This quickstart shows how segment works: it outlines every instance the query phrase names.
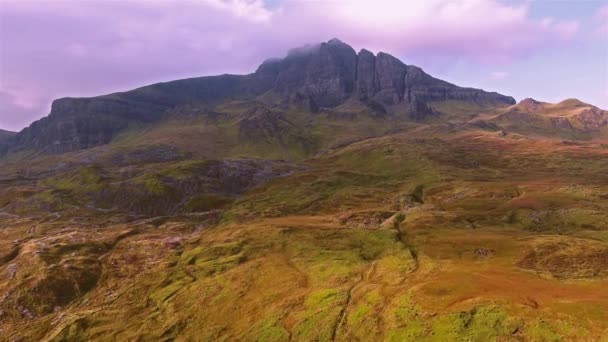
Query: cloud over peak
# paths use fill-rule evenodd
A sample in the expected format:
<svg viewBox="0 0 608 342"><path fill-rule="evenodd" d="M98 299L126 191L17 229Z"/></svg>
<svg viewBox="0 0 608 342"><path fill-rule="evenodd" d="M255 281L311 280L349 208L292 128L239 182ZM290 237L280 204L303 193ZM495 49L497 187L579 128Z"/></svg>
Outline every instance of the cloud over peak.
<svg viewBox="0 0 608 342"><path fill-rule="evenodd" d="M184 77L227 72L239 73L250 72L265 58L284 55L289 48L307 43L321 42L336 36L357 48L365 47L376 51L385 50L402 57L417 56L439 57L445 60L464 59L491 64L503 63L546 47L561 44L576 37L580 23L552 18L534 19L530 14L529 2L504 2L493 0L432 0L409 2L398 0L344 0L322 1L294 0L254 0L198 0L179 2L164 0L136 0L125 2L89 1L39 2L8 0L0 3L0 41L5 48L0 49L0 92L7 94L0 110L1 116L13 115L14 124L7 128L16 129L28 122L31 117L15 118L12 112L20 113L38 111L38 116L44 115L51 100L59 96L84 96L125 89L152 82ZM32 104L28 109L19 104L25 102ZM4 104L12 98L10 106Z"/></svg>

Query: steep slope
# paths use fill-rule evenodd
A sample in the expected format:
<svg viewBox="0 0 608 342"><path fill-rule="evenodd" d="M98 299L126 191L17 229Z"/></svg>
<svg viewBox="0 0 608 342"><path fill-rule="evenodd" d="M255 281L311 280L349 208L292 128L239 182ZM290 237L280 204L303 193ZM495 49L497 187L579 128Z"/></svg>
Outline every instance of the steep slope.
<svg viewBox="0 0 608 342"><path fill-rule="evenodd" d="M212 106L218 101L228 96L236 96L245 97L249 94L259 94L262 87L253 76L222 75L218 76L188 79L156 84L126 92L91 98L65 98L54 101L49 116L37 121L20 132L10 140L9 151L31 150L49 153L59 153L88 148L108 143L119 132L129 127L148 124L164 119L165 111L180 105L193 104L204 106Z"/></svg>
<svg viewBox="0 0 608 342"><path fill-rule="evenodd" d="M408 119L419 120L437 112L429 107L427 103L435 101L458 100L472 103L505 106L515 103L513 98L472 88L462 88L434 78L416 67L406 65L394 57L382 52L375 56L366 50L356 53L351 47L335 38L328 42L291 50L285 58L265 61L252 75L227 75L195 78L156 84L125 92L90 98L65 98L54 101L50 115L37 121L9 140L1 154L29 151L35 153L61 153L83 149L108 143L120 133L131 128L145 126L167 119L172 111L184 106L212 109L224 100L260 100L270 107L295 108L314 113L323 108L334 108L350 101L360 101L374 112L390 113Z"/></svg>

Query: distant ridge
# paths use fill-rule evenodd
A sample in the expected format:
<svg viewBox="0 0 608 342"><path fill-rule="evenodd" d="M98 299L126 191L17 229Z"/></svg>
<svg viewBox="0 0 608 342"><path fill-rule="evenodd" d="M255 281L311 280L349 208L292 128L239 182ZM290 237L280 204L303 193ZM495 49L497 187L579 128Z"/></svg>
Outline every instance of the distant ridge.
<svg viewBox="0 0 608 342"><path fill-rule="evenodd" d="M3 141L17 134L16 132L9 131L0 129L0 141Z"/></svg>
<svg viewBox="0 0 608 342"><path fill-rule="evenodd" d="M498 128L527 135L551 136L569 139L590 139L596 136L605 136L608 132L608 112L599 108L576 99L567 99L557 103L542 102L527 98L516 104L500 110L492 115L485 115L472 123L481 126Z"/></svg>

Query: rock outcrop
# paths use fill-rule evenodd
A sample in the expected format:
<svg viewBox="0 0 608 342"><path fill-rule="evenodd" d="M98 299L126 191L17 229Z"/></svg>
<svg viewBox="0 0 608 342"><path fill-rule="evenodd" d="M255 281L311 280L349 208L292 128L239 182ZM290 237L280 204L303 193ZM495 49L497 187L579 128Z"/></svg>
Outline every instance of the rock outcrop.
<svg viewBox="0 0 608 342"><path fill-rule="evenodd" d="M411 119L422 119L433 113L428 104L434 101L457 100L485 104L509 105L515 103L514 98L471 88L462 88L434 78L414 66L407 65L391 55L382 52L375 55L364 49L357 54L353 48L337 39L333 39L327 42L291 50L285 58L265 61L252 75L226 75L194 78L155 84L130 91L91 98L67 98L56 100L48 117L37 121L3 143L0 136L0 156L7 153L31 150L44 153L60 153L88 148L108 143L120 132L132 126L153 123L167 118L180 106L202 106L210 108L227 99L260 99L270 105L297 106L314 113L323 108L336 107L353 98L367 104L374 112L393 113L403 113Z"/></svg>
<svg viewBox="0 0 608 342"><path fill-rule="evenodd" d="M281 136L283 132L295 129L295 125L285 118L283 114L279 112L273 111L261 107L257 107L241 114L242 118L239 122L239 138L243 141L258 141Z"/></svg>
<svg viewBox="0 0 608 342"><path fill-rule="evenodd" d="M286 58L270 60L262 64L255 75L266 82L272 82L271 91L292 103L301 103L307 101L321 107L332 107L342 104L346 100L352 97L364 102L375 105L379 104L386 107L401 106L411 118L418 119L431 112L428 103L435 101L458 100L483 104L512 105L516 101L511 97L472 88L463 88L432 77L417 67L404 64L398 59L386 53L381 52L376 55L363 48L358 54L349 46L335 38L326 43L292 50Z"/></svg>
<svg viewBox="0 0 608 342"><path fill-rule="evenodd" d="M277 71L272 90L284 98L292 99L297 98L312 98L317 105L323 107L334 107L344 102L353 92L356 74L357 55L353 48L335 39L326 43L292 50L286 58L265 63L275 64L272 68Z"/></svg>
<svg viewBox="0 0 608 342"><path fill-rule="evenodd" d="M587 130L597 130L602 128L608 126L608 112L607 112L595 107L589 108L583 110L578 114L575 117L582 126Z"/></svg>
<svg viewBox="0 0 608 342"><path fill-rule="evenodd" d="M91 98L63 98L54 101L49 116L36 121L7 141L6 152L29 150L46 153L60 153L88 148L108 143L121 131L131 126L152 123L169 117L169 110L176 107L193 104L205 106L211 106L228 96L245 97L249 94L259 94L266 87L251 76L222 75L218 76L187 79L147 86L130 91Z"/></svg>

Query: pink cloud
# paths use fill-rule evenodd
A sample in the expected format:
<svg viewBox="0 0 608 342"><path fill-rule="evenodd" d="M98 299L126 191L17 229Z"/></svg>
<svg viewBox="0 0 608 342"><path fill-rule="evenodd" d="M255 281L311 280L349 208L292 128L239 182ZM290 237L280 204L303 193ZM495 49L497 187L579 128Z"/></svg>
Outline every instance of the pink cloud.
<svg viewBox="0 0 608 342"><path fill-rule="evenodd" d="M597 12L597 15L603 18L608 18L608 5L603 5L605 6L600 7Z"/></svg>
<svg viewBox="0 0 608 342"><path fill-rule="evenodd" d="M603 5L605 6L600 7L597 12L596 15L597 20L599 23L599 25L597 29L597 32L605 38L608 39L608 5Z"/></svg>
<svg viewBox="0 0 608 342"><path fill-rule="evenodd" d="M201 0L202 3L214 8L226 11L235 16L244 18L256 22L261 22L269 20L274 13L266 8L263 0Z"/></svg>
<svg viewBox="0 0 608 342"><path fill-rule="evenodd" d="M358 48L387 51L401 57L422 56L447 60L466 59L488 63L505 62L548 46L566 42L577 34L579 23L554 20L531 19L527 2L511 5L491 0L431 0L412 2L397 0L353 0L309 1L288 0L270 9L260 0L204 0L176 2L165 0L137 0L121 2L99 1L75 1L45 2L7 0L0 3L0 43L4 48L0 48L0 91L11 95L11 103L35 102L36 116L43 116L52 98L63 96L89 96L130 88L148 83L179 78L228 72L233 73L250 73L264 58L281 56L292 47L337 37ZM16 107L0 104L0 122L17 111ZM32 115L22 116L21 126L28 123Z"/></svg>
<svg viewBox="0 0 608 342"><path fill-rule="evenodd" d="M494 80L500 80L508 77L511 75L507 72L501 71L495 71L490 74L490 78Z"/></svg>
<svg viewBox="0 0 608 342"><path fill-rule="evenodd" d="M456 55L487 61L508 59L515 55L547 45L570 39L578 32L579 23L575 21L543 20L534 20L530 18L528 2L517 5L507 5L498 1L484 0L455 1L449 0L431 0L416 2L406 2L395 0L337 0L328 2L298 1L287 2L283 8L283 15L295 14L315 18L316 30L333 33L348 41L360 46L383 48L390 47L393 51L411 54L420 53L429 53ZM298 24L297 17L289 21Z"/></svg>

